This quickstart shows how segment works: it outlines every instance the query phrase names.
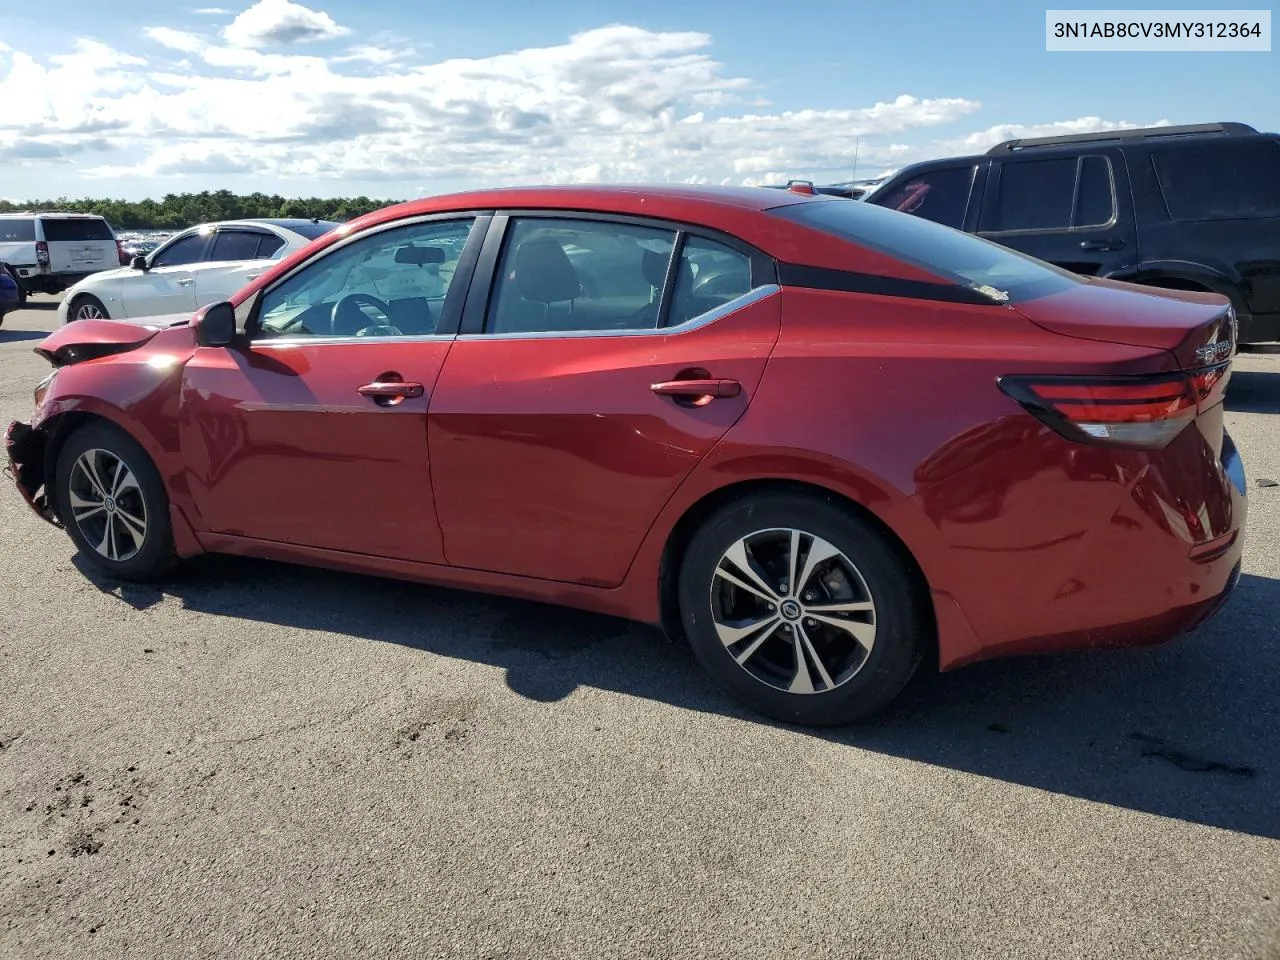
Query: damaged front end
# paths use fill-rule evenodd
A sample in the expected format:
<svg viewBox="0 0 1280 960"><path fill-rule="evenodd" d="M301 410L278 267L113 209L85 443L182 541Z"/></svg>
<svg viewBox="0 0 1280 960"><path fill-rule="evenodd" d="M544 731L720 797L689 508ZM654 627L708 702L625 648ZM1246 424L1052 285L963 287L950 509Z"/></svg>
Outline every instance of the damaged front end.
<svg viewBox="0 0 1280 960"><path fill-rule="evenodd" d="M5 433L5 449L9 465L2 471L12 479L23 497L29 505L41 518L58 527L62 526L50 501L49 484L45 474L45 454L46 434L27 423L16 420L10 423Z"/></svg>

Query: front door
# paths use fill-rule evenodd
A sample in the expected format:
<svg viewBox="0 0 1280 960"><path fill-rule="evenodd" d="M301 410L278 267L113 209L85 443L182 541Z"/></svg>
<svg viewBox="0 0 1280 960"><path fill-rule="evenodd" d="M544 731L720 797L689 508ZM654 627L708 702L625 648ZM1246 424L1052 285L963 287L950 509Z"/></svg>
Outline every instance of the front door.
<svg viewBox="0 0 1280 960"><path fill-rule="evenodd" d="M155 251L148 259L148 268L144 271L135 271L125 276L120 288L126 317L133 318L195 311L196 306L195 283L192 267L201 261L209 240L208 233L193 231L176 237Z"/></svg>
<svg viewBox="0 0 1280 960"><path fill-rule="evenodd" d="M1083 275L1103 277L1128 270L1138 263L1138 248L1126 162L1121 150L1103 148L1081 156L1005 159L991 166L978 223L977 235Z"/></svg>
<svg viewBox="0 0 1280 960"><path fill-rule="evenodd" d="M263 292L246 347L200 348L185 369L180 422L183 456L204 527L212 532L319 548L423 562L442 562L441 536L432 505L426 417L453 336L436 334L437 321L460 309L468 278L457 267L476 220L453 217L382 229L335 246Z"/></svg>
<svg viewBox="0 0 1280 960"><path fill-rule="evenodd" d="M530 216L507 221L492 285L478 273L466 316L482 318L473 333L465 326L444 364L428 418L433 483L448 562L457 567L604 586L620 584L653 520L681 482L746 410L780 330L780 298L746 252L715 240L635 223ZM668 270L676 249L678 270Z"/></svg>

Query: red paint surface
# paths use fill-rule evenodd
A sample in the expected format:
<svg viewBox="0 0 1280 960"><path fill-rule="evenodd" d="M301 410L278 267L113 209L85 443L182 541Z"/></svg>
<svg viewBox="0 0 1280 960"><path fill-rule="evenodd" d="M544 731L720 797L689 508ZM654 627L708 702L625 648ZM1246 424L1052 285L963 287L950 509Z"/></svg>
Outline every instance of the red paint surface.
<svg viewBox="0 0 1280 960"><path fill-rule="evenodd" d="M1246 502L1224 472L1221 383L1194 422L1161 451L1073 444L1040 423L997 387L998 377L1014 374L1133 374L1177 370L1201 341L1224 301L1177 294L1173 299L1084 285L1018 306L977 306L788 288L704 327L676 335L542 339L428 338L413 342L195 347L190 327L145 331L132 324L75 324L52 335L41 348L118 338L133 350L62 369L33 423L46 425L68 412L102 415L127 428L152 454L169 489L185 554L202 549L263 556L509 594L658 622L660 562L677 523L703 500L742 484L779 480L805 483L862 505L909 551L932 591L943 668L987 657L1101 644L1159 642L1198 622L1225 588L1244 547L1242 535L1218 558L1196 563L1191 548L1243 528ZM778 191L743 192L726 200L700 191L561 190L499 191L408 204L358 220L351 231L427 211L537 205L655 215L727 230L792 261L919 279L920 271L759 213L762 206L816 201ZM692 407L649 387L685 375L736 380L742 392ZM359 386L392 374L424 385L423 395L386 408L357 393ZM240 303L291 265L287 261L237 296ZM321 240L292 260L316 256L328 245Z"/></svg>

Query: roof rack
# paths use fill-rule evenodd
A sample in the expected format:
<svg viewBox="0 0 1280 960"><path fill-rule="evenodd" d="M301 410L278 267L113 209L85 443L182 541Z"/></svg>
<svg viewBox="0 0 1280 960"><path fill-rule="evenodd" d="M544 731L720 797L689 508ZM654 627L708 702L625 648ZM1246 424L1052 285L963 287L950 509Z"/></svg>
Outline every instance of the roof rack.
<svg viewBox="0 0 1280 960"><path fill-rule="evenodd" d="M987 155L1007 153L1029 148L1054 146L1078 143L1116 141L1120 140L1216 134L1230 136L1242 136L1257 135L1258 131L1250 125L1236 122L1221 122L1189 125L1123 129L1110 131L1035 138L1013 139L995 145L987 151Z"/></svg>

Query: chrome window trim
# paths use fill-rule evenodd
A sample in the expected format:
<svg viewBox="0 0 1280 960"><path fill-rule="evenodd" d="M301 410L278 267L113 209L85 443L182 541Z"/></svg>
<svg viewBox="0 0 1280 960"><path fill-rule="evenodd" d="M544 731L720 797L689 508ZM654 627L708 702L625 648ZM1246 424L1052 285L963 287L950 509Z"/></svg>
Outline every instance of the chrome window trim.
<svg viewBox="0 0 1280 960"><path fill-rule="evenodd" d="M676 326L627 330L518 332L498 334L436 334L358 337L354 336L285 336L251 341L250 347L254 349L276 346L291 347L310 345L337 345L387 343L442 342L454 340L477 341L502 340L556 340L570 338L574 339L598 337L665 336L682 334L705 327L738 311L781 292L781 286L777 284L764 284L715 308Z"/></svg>
<svg viewBox="0 0 1280 960"><path fill-rule="evenodd" d="M713 309L675 326L628 329L547 331L496 333L478 333L460 334L456 339L469 341L488 340L550 340L609 337L666 336L682 334L707 326L744 308L781 292L781 285L771 283L759 286Z"/></svg>

